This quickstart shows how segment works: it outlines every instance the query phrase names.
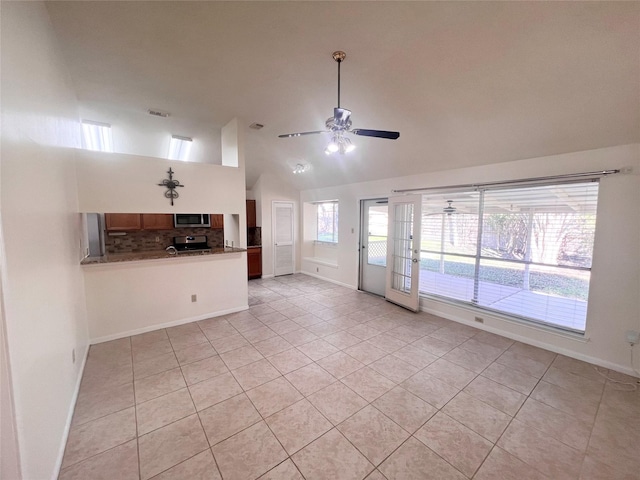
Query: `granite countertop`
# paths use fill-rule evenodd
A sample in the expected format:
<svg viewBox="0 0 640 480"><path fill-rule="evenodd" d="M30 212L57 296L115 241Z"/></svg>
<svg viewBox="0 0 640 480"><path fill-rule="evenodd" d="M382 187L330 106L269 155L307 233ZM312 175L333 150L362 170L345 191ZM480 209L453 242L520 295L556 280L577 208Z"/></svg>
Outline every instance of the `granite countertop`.
<svg viewBox="0 0 640 480"><path fill-rule="evenodd" d="M251 246L247 246L247 249L257 248L261 248L261 245L249 245Z"/></svg>
<svg viewBox="0 0 640 480"><path fill-rule="evenodd" d="M208 252L187 252L172 255L163 250L159 251L133 252L114 254L109 254L99 257L87 257L81 261L81 265L100 265L112 263L130 262L137 261L165 259L197 257L233 253L246 252L246 249L234 247L221 247L217 248L213 248Z"/></svg>

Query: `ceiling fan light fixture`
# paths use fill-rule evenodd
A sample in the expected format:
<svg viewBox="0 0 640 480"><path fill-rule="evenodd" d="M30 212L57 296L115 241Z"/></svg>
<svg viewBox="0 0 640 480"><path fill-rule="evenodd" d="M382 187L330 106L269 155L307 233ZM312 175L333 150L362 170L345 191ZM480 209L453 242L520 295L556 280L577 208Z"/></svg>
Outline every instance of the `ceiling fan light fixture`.
<svg viewBox="0 0 640 480"><path fill-rule="evenodd" d="M300 174L304 173L309 170L310 170L310 166L311 165L298 163L295 167L293 171L294 174Z"/></svg>
<svg viewBox="0 0 640 480"><path fill-rule="evenodd" d="M328 155L338 152L340 149L341 143L341 139L338 135L334 135L324 151Z"/></svg>
<svg viewBox="0 0 640 480"><path fill-rule="evenodd" d="M355 145L347 138L345 138L344 141L345 141L344 146L345 153L349 153L355 150L356 149L356 145Z"/></svg>

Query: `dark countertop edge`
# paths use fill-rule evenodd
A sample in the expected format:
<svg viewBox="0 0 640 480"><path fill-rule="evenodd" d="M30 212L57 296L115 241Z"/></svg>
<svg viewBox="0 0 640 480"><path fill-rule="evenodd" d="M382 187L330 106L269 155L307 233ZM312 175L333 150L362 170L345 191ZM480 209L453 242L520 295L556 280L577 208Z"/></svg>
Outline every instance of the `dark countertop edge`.
<svg viewBox="0 0 640 480"><path fill-rule="evenodd" d="M259 248L263 248L262 247L261 245L253 245L251 246L247 246L247 249Z"/></svg>
<svg viewBox="0 0 640 480"><path fill-rule="evenodd" d="M235 247L213 248L211 252L183 253L175 255L171 255L163 251L153 252L142 252L115 254L106 255L101 257L87 257L80 262L81 266L89 266L118 264L124 264L134 262L143 262L157 260L168 260L179 259L200 258L204 259L209 258L214 255L219 255L246 252L248 249Z"/></svg>

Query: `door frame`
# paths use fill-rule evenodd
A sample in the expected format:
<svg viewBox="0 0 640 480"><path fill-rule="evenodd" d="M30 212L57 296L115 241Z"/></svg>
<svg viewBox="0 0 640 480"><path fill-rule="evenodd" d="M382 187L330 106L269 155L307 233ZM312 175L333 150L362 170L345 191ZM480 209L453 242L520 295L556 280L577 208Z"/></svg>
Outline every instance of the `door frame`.
<svg viewBox="0 0 640 480"><path fill-rule="evenodd" d="M272 230L272 251L273 277L284 275L296 273L296 236L295 231L296 219L295 202L286 200L272 200L272 216L271 220ZM276 252L277 248L276 235L276 209L278 205L290 205L291 209L291 236L292 256L291 261L292 269L291 273L283 274L276 274L276 260L277 256Z"/></svg>
<svg viewBox="0 0 640 480"><path fill-rule="evenodd" d="M365 207L364 209L365 202L378 201L388 203L388 197L375 197L371 198L360 198L359 201L360 219L359 226L358 249L358 290L374 295L376 295L384 298L384 293L380 294L363 289L363 281L365 262L363 239L366 234L364 229L366 217ZM386 266L379 266L386 269ZM386 272L385 274L385 280L386 278Z"/></svg>

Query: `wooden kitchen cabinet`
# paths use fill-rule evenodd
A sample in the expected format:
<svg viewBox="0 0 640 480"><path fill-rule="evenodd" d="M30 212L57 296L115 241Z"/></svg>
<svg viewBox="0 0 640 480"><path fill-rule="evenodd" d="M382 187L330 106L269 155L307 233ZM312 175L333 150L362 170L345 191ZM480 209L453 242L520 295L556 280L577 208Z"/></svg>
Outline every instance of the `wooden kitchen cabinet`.
<svg viewBox="0 0 640 480"><path fill-rule="evenodd" d="M107 231L127 231L140 230L142 227L141 214L132 214L110 213L105 213L105 226Z"/></svg>
<svg viewBox="0 0 640 480"><path fill-rule="evenodd" d="M211 228L214 229L223 229L224 227L224 215L222 214L211 214L210 217Z"/></svg>
<svg viewBox="0 0 640 480"><path fill-rule="evenodd" d="M261 247L247 248L248 274L248 278L251 279L260 278L262 275L262 260Z"/></svg>
<svg viewBox="0 0 640 480"><path fill-rule="evenodd" d="M247 228L256 228L256 200L246 200L246 220Z"/></svg>
<svg viewBox="0 0 640 480"><path fill-rule="evenodd" d="M174 229L174 218L172 214L142 214L142 229L147 230L169 230Z"/></svg>

